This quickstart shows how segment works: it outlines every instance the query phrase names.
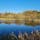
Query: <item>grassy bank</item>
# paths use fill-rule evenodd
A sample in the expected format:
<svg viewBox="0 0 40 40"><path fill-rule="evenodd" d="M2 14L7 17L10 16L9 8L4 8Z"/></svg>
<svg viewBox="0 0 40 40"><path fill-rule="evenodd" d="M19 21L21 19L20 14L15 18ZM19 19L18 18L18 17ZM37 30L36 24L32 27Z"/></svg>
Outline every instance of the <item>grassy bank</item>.
<svg viewBox="0 0 40 40"><path fill-rule="evenodd" d="M36 11L25 11L25 12L18 14L10 13L6 13L2 14L1 12L0 16L0 20L6 20L7 22L11 20L15 20L15 23L19 23L17 24L21 23L19 24L23 23L27 25L31 25L29 24L34 25L38 24L36 25L40 24L40 12ZM11 22L10 21L10 23L11 23Z"/></svg>

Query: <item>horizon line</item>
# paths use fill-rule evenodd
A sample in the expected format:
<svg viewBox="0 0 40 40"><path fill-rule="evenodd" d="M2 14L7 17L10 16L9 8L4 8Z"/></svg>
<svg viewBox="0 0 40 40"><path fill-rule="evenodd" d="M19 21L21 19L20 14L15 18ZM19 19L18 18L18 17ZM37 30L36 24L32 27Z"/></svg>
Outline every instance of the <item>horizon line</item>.
<svg viewBox="0 0 40 40"><path fill-rule="evenodd" d="M23 11L18 11L20 12L12 11L0 11L0 13L22 13L26 11L35 11L40 12L40 10L25 10Z"/></svg>

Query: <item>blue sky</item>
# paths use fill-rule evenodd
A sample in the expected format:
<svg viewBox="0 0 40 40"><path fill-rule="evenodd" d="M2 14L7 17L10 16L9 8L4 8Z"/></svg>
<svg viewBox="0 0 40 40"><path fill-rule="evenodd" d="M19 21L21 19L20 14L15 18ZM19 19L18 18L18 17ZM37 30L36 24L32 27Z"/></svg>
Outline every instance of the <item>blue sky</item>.
<svg viewBox="0 0 40 40"><path fill-rule="evenodd" d="M39 10L40 12L40 0L0 0L0 12L10 12L8 11L13 12L23 12L27 10Z"/></svg>

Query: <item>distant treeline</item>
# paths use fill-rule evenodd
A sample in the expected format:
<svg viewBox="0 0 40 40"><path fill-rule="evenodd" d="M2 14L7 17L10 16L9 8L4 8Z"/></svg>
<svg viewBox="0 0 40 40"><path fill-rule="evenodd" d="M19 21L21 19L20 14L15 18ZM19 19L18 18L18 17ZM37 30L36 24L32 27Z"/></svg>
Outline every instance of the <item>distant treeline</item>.
<svg viewBox="0 0 40 40"><path fill-rule="evenodd" d="M4 20L5 22L5 23L9 24L12 23L20 24L33 25L40 25L40 12L36 11L24 11L26 12L18 13L19 14L13 13L3 13L5 14L0 13L0 20ZM13 21L14 21L15 22L13 22ZM0 23L1 23L1 22L0 21Z"/></svg>

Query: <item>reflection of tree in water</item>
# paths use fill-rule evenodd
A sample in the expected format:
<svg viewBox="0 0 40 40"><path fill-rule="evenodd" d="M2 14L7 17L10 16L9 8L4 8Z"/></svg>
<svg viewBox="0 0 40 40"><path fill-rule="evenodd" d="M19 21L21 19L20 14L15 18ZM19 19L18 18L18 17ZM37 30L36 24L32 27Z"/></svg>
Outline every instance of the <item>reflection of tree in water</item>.
<svg viewBox="0 0 40 40"><path fill-rule="evenodd" d="M5 24L10 24L10 22L9 21L5 21Z"/></svg>
<svg viewBox="0 0 40 40"><path fill-rule="evenodd" d="M34 25L34 20L32 18L32 25Z"/></svg>
<svg viewBox="0 0 40 40"><path fill-rule="evenodd" d="M19 20L16 20L15 23L18 24L19 24Z"/></svg>

